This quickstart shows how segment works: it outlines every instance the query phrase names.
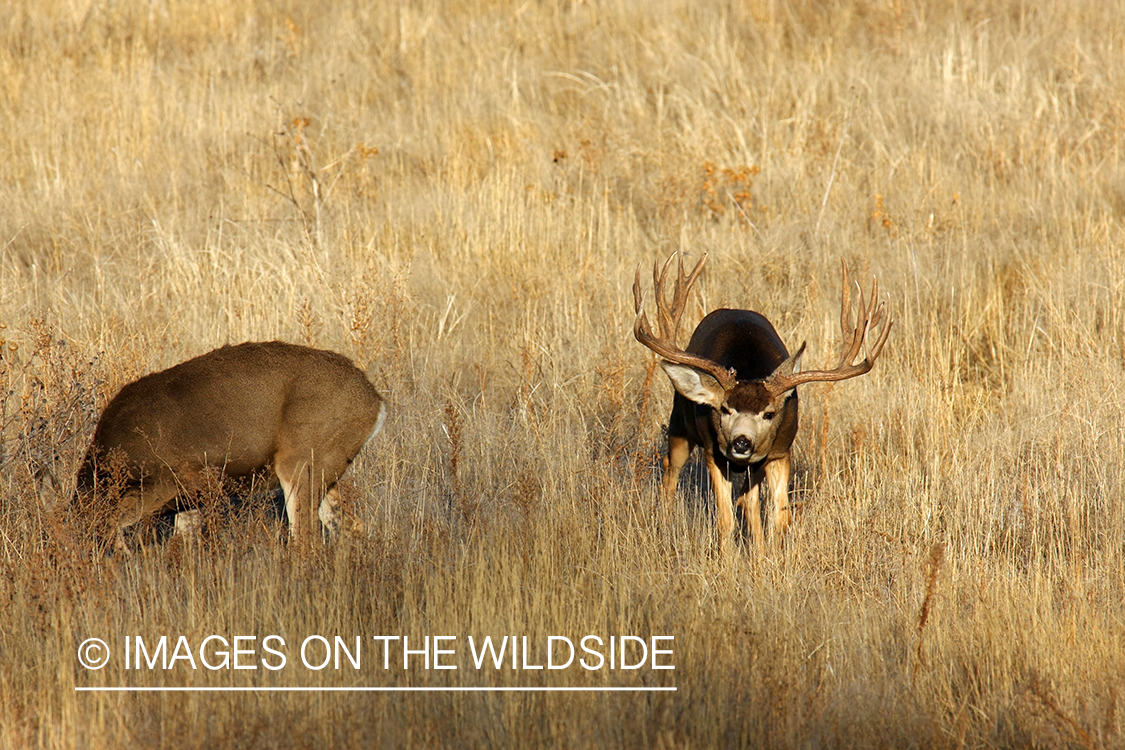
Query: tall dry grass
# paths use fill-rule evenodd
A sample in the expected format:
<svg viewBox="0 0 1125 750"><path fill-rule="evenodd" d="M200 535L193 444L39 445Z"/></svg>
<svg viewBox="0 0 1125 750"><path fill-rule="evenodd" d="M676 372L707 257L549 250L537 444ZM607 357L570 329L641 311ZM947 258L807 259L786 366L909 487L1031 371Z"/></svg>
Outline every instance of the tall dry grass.
<svg viewBox="0 0 1125 750"><path fill-rule="evenodd" d="M903 2L431 3L15 0L0 7L0 559L0 747L620 746L637 747L1123 747L1125 561L1123 390L1125 386L1125 16L1113 2ZM94 558L60 512L101 406L125 381L227 342L274 338L338 349L369 367L394 410L385 430L355 462L345 494L366 530L308 560L292 555L264 511L249 509L220 524L200 547L152 546L130 560ZM721 305L761 310L792 346L808 338L812 366L827 364L835 347L839 257L888 289L899 322L875 371L845 385L804 387L794 495L800 511L783 551L716 556L705 480L696 470L670 518L653 514L670 388L630 333L632 270L677 249L712 254L692 316ZM84 671L75 650L86 636L265 634L286 635L675 635L674 673L302 672L317 685L676 685L670 694L75 694L82 685L289 685L297 673Z"/></svg>

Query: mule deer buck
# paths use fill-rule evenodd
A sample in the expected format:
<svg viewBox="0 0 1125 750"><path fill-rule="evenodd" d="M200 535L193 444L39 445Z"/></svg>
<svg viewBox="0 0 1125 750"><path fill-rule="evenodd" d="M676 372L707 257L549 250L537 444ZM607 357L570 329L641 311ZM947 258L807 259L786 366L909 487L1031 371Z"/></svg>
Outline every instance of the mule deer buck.
<svg viewBox="0 0 1125 750"><path fill-rule="evenodd" d="M731 475L746 473L746 484L738 500L759 552L765 549L760 507L760 488L764 478L773 497L773 532L779 539L790 521L788 492L791 469L790 449L798 429L798 384L843 380L868 373L881 352L893 322L888 309L877 301L878 287L874 280L869 305L859 290L859 310L853 323L848 268L843 264L843 294L841 315L842 351L836 369L798 371L805 343L791 356L770 322L758 312L720 308L706 315L694 331L686 350L679 349L676 342L680 319L690 291L706 260L705 254L687 275L680 256L671 302L666 297L666 281L675 253L662 266L655 264L653 273L658 333L653 333L644 309L638 269L633 288L636 317L634 327L635 338L655 353L676 391L668 428L668 452L664 460L663 499L665 506L674 497L680 472L695 446L701 446L715 495L719 541L724 548L734 528ZM882 324L873 345L868 347L869 335ZM867 350L863 362L852 364L863 348Z"/></svg>
<svg viewBox="0 0 1125 750"><path fill-rule="evenodd" d="M118 547L126 552L123 531L136 522L160 512L187 510L205 472L217 470L232 480L263 476L282 488L291 535L298 544L309 545L320 521L332 532L337 524L335 483L362 447L381 427L386 405L362 371L340 354L275 341L226 346L125 385L104 410L78 475L77 500L80 508L96 508L98 499L116 504L108 513Z"/></svg>

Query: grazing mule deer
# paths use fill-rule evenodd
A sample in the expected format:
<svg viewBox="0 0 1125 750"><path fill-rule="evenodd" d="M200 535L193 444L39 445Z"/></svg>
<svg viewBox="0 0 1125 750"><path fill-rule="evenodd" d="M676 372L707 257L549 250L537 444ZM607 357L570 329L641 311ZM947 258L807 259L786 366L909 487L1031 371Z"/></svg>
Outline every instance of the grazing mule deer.
<svg viewBox="0 0 1125 750"><path fill-rule="evenodd" d="M310 544L318 519L332 532L337 524L335 483L367 440L381 428L386 404L361 370L340 354L275 341L226 346L125 385L104 410L78 475L78 506L89 509L100 498L117 504L109 515L119 548L124 548L124 529L154 513L190 508L192 491L198 489L206 470L217 470L233 480L267 475L282 487L292 537L300 544Z"/></svg>
<svg viewBox="0 0 1125 750"><path fill-rule="evenodd" d="M853 325L848 271L844 263L841 321L843 344L839 364L831 371L798 371L805 343L791 356L770 322L759 313L745 310L719 309L707 314L696 328L686 349L679 349L676 342L680 319L691 287L702 270L706 254L687 275L680 257L671 303L665 295L666 279L675 254L662 265L654 265L653 280L657 309L658 334L654 334L643 308L639 269L633 287L636 316L634 330L636 339L657 354L676 391L668 428L668 453L664 460L663 502L673 499L681 470L696 445L702 446L715 495L720 543L725 547L734 527L731 474L746 472L746 486L738 500L759 550L765 550L759 498L763 477L768 483L774 500L773 523L778 538L789 523L788 487L791 473L790 449L798 428L797 386L808 382L845 380L868 372L883 348L893 322L889 311L877 301L878 283L874 281L869 305L864 302L862 288L859 293L859 311ZM870 330L882 323L882 329L861 363L852 364L866 344Z"/></svg>

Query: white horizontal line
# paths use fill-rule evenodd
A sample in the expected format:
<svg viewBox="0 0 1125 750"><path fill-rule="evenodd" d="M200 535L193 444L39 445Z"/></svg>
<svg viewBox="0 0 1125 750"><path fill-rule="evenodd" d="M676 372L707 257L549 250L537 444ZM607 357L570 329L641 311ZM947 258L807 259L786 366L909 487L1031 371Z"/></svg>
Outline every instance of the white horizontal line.
<svg viewBox="0 0 1125 750"><path fill-rule="evenodd" d="M674 692L678 690L674 687L454 687L251 687L154 687L108 686L106 687L76 687L75 692Z"/></svg>

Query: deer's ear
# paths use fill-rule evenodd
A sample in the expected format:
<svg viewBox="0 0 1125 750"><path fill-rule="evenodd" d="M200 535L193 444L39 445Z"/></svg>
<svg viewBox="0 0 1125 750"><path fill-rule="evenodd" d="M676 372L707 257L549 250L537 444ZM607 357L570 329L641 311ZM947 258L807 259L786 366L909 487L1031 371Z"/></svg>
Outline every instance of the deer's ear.
<svg viewBox="0 0 1125 750"><path fill-rule="evenodd" d="M774 377L779 375L790 376L800 371L800 361L805 351L807 342L802 343L797 352L789 357L776 368L770 377Z"/></svg>
<svg viewBox="0 0 1125 750"><path fill-rule="evenodd" d="M696 369L687 365L661 360L660 364L670 379L676 390L686 398L698 404L711 406L716 409L720 408L726 398L726 392L717 379L705 372Z"/></svg>
<svg viewBox="0 0 1125 750"><path fill-rule="evenodd" d="M803 342L796 352L781 363L765 381L767 385L779 376L791 376L800 371L800 361L806 348L806 342ZM788 398L794 389L791 388L784 392L784 398Z"/></svg>

